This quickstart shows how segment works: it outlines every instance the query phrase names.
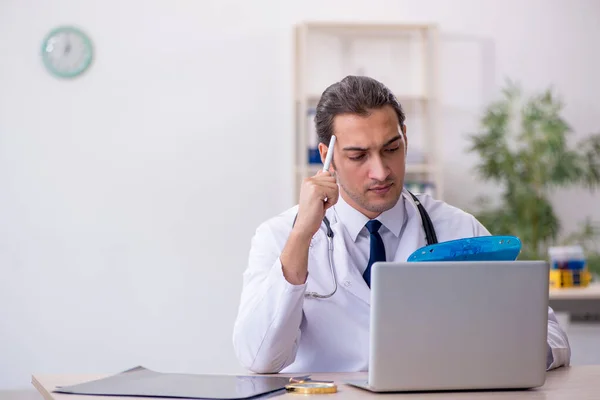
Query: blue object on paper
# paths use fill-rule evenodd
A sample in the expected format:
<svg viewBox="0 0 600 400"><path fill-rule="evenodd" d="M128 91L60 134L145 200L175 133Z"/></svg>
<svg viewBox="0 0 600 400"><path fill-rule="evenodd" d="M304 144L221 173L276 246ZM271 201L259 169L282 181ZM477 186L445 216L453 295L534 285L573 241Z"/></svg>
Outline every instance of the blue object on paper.
<svg viewBox="0 0 600 400"><path fill-rule="evenodd" d="M425 246L415 251L409 256L407 261L412 262L435 261L512 261L516 260L521 250L522 245L520 239L514 236L483 236L477 237L453 240Z"/></svg>

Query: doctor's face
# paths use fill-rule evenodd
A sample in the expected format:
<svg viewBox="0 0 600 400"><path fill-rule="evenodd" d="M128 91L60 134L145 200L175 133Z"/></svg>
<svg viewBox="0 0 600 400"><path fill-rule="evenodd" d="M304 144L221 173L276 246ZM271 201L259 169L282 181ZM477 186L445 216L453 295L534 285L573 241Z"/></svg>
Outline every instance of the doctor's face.
<svg viewBox="0 0 600 400"><path fill-rule="evenodd" d="M337 137L332 165L341 189L340 194L346 202L371 219L375 218L381 213L393 207L397 202L401 194L404 182L406 148L406 127L400 129L397 116L392 106L384 106L383 108L371 110L369 116L363 116L352 114L344 114L336 116L334 120L334 133Z"/></svg>

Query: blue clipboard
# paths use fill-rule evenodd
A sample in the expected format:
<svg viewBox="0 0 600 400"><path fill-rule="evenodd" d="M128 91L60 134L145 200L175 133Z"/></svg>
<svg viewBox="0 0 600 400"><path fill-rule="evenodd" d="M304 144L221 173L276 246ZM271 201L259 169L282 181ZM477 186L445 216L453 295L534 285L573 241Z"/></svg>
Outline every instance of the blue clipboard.
<svg viewBox="0 0 600 400"><path fill-rule="evenodd" d="M519 238L514 236L480 236L482 237L465 238L428 245L418 249L409 256L407 262L441 261L512 261L516 260L521 250L522 244Z"/></svg>

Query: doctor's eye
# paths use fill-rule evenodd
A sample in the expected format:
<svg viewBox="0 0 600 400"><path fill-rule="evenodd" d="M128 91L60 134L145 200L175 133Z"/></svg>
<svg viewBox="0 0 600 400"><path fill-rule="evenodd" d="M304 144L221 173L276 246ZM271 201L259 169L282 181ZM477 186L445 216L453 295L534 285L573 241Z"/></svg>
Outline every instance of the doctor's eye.
<svg viewBox="0 0 600 400"><path fill-rule="evenodd" d="M361 155L353 156L349 157L350 160L357 161L362 160L365 156L365 154L359 154Z"/></svg>
<svg viewBox="0 0 600 400"><path fill-rule="evenodd" d="M400 149L400 146L397 146L393 148L386 149L386 151L392 153Z"/></svg>

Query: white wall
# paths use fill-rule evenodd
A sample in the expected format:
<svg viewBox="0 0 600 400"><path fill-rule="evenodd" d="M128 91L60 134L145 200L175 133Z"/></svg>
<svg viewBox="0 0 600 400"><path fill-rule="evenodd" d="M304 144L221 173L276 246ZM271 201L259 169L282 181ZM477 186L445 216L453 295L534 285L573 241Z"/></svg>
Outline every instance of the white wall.
<svg viewBox="0 0 600 400"><path fill-rule="evenodd" d="M495 94L505 75L519 80L533 90L554 83L567 101L566 117L581 135L599 129L600 103L596 102L600 65L597 43L600 33L600 2L589 1L400 1L396 0L342 1L151 1L1 0L0 5L0 389L28 387L31 372L116 372L139 364L163 371L240 372L231 348L231 334L250 237L258 223L292 204L291 100L292 24L305 19L437 22L442 26L443 47L444 155L448 200L463 207L483 188L471 174L472 157L464 157L464 134L475 128L479 108ZM57 81L45 72L37 54L42 38L51 28L64 23L79 25L90 33L97 50L94 66L83 78L70 82ZM556 200L562 217L581 219L585 211L600 219L600 209L575 207L563 193ZM587 206L598 202L598 197L585 196Z"/></svg>

